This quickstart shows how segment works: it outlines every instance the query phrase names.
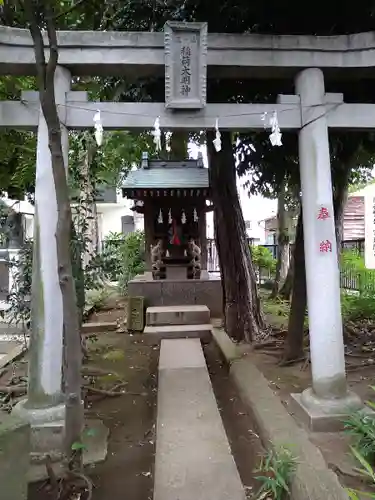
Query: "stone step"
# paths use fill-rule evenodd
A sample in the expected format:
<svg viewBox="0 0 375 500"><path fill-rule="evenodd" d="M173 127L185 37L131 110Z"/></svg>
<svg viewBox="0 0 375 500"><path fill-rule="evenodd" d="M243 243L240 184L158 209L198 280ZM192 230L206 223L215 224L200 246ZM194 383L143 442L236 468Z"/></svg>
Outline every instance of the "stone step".
<svg viewBox="0 0 375 500"><path fill-rule="evenodd" d="M201 345L198 339L175 339L173 340L162 340L159 363L156 446L154 481L154 500L189 500L193 499L206 500L245 500L246 496L233 458L214 395Z"/></svg>
<svg viewBox="0 0 375 500"><path fill-rule="evenodd" d="M163 339L175 339L198 338L205 342L209 342L212 337L212 324L202 324L200 325L177 325L155 326L146 326L143 333L147 335L144 336L146 342L158 344Z"/></svg>
<svg viewBox="0 0 375 500"><path fill-rule="evenodd" d="M90 322L88 323L84 323L81 330L83 335L84 334L90 334L103 333L116 330L118 326L116 322Z"/></svg>
<svg viewBox="0 0 375 500"><path fill-rule="evenodd" d="M160 306L148 307L146 313L146 325L151 326L182 325L198 325L210 323L210 312L207 306L203 305L181 305L177 306Z"/></svg>

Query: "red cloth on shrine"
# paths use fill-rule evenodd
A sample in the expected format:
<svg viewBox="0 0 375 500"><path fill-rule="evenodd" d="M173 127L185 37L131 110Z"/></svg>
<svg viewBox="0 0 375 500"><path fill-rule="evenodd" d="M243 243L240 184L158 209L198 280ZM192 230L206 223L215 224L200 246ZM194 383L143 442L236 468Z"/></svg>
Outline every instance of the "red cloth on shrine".
<svg viewBox="0 0 375 500"><path fill-rule="evenodd" d="M172 230L173 230L171 243L174 245L180 245L181 243L180 239L179 238L177 232L176 223L174 219L172 222Z"/></svg>

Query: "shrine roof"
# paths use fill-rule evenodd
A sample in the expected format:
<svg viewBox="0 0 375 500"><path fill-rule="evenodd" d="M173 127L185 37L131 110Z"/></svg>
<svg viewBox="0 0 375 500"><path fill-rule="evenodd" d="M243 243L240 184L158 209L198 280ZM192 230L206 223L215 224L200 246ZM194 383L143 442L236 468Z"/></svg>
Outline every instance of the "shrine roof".
<svg viewBox="0 0 375 500"><path fill-rule="evenodd" d="M144 166L136 170L130 171L123 183L122 187L124 190L133 189L161 189L208 188L209 184L208 169L201 166L196 160L174 161L149 160L146 169Z"/></svg>

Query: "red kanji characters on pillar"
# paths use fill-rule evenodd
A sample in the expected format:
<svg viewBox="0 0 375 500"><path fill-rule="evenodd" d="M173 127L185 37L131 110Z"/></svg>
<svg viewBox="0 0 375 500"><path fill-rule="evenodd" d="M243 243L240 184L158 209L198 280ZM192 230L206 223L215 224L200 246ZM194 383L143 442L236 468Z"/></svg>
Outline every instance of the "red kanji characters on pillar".
<svg viewBox="0 0 375 500"><path fill-rule="evenodd" d="M325 207L321 207L318 214L318 220L325 220L329 218L330 217L328 209Z"/></svg>
<svg viewBox="0 0 375 500"><path fill-rule="evenodd" d="M329 240L325 240L320 243L320 251L321 253L325 253L332 252L332 245L330 241Z"/></svg>

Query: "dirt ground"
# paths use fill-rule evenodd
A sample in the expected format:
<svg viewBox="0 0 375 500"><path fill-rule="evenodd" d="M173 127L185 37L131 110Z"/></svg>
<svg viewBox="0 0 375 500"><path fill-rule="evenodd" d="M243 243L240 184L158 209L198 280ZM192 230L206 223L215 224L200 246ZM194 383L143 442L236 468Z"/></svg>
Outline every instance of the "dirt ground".
<svg viewBox="0 0 375 500"><path fill-rule="evenodd" d="M104 309L91 315L89 322L117 322L117 331L99 334L88 339L89 366L103 371L104 375L90 380L91 385L109 390L120 382L124 383L125 394L115 397L104 397L89 393L89 406L86 410L88 418L100 418L110 430L106 462L87 468L86 473L94 483L93 500L123 500L126 494L126 500L148 500L153 498L153 478L157 392L157 371L159 347L146 345L141 335L130 335L125 332L125 316L126 302L112 298ZM216 345L212 341L204 350L215 394L226 431L239 472L249 498L259 486L254 478L254 470L258 465L263 450L252 417L241 401L229 377L228 370ZM283 339L282 335L274 346L250 353L252 359L264 374L287 408L290 402L290 393L299 392L311 385L310 365L306 363L283 367L278 366ZM374 398L374 391L369 387L375 375L375 365L372 361L375 342L375 330L365 333L365 341L346 346L349 386L365 400ZM349 437L343 433L328 434L310 433L310 439L319 446L329 465L338 475L344 486L364 489L361 481L353 474L354 463L349 454ZM0 386L8 384L12 376L18 383L27 373L27 357L12 364L0 378ZM32 484L29 489L28 500L57 500L46 493L41 484ZM267 312L267 321L281 330L285 327L285 310Z"/></svg>
<svg viewBox="0 0 375 500"><path fill-rule="evenodd" d="M139 338L117 333L108 333L98 335L94 345L90 345L90 357L89 366L105 370L109 373L94 384L107 389L121 381L126 382L124 395L118 397L90 398L90 407L87 411L88 417L101 419L109 430L108 454L104 462L87 468L86 472L94 484L93 500L123 500L125 491L127 500L145 500L152 499L152 490L153 486L152 475L155 443L154 428L156 413L157 382L156 378L158 357L158 348L144 345ZM42 491L39 484L30 486L28 500L51 500L53 499Z"/></svg>
<svg viewBox="0 0 375 500"><path fill-rule="evenodd" d="M215 395L227 435L237 467L247 494L249 498L259 488L259 484L254 477L254 470L259 466L260 458L264 451L254 423L253 417L241 400L233 383L229 376L228 365L223 361L220 351L214 342L210 342L204 349L206 359Z"/></svg>
<svg viewBox="0 0 375 500"><path fill-rule="evenodd" d="M375 392L371 387L375 378L375 326L365 322L360 322L356 324L344 325L346 336L346 342L345 349L348 387L359 395L363 401L375 401ZM274 345L268 345L262 350L254 350L249 356L269 381L271 386L281 399L286 408L290 407L290 393L300 393L312 384L310 366L309 362L302 362L289 366L278 366L282 353L283 335L280 335ZM335 433L313 433L309 433L311 441L319 447L329 467L337 474L343 486L368 491L373 491L365 485L354 470L358 465L350 454L349 446L353 444L349 435L345 432ZM265 308L267 322L275 328L286 332L288 307L283 303L277 305L266 303Z"/></svg>
<svg viewBox="0 0 375 500"><path fill-rule="evenodd" d="M129 335L124 332L124 301L111 301L110 307L91 315L89 321L106 322L116 321L118 325L118 331L98 334L88 339L89 359L86 368L103 371L103 375L90 379L90 384L94 387L109 390L120 382L124 383L124 394L116 397L103 397L99 394L88 393L85 412L88 418L97 418L102 420L109 430L108 452L106 460L102 463L87 467L85 472L93 483L93 500L148 500L153 498L153 475L155 448L155 435L157 392L157 372L159 347L144 344L142 335ZM239 472L249 498L259 487L254 477L254 469L258 466L263 449L255 428L252 417L242 403L229 377L228 370L216 345L212 342L204 350L214 390L225 428ZM56 500L46 489L46 483L38 483L29 485L28 500ZM0 384L7 384L12 376L23 377L27 374L27 361L25 357L9 368L8 372L0 379Z"/></svg>

